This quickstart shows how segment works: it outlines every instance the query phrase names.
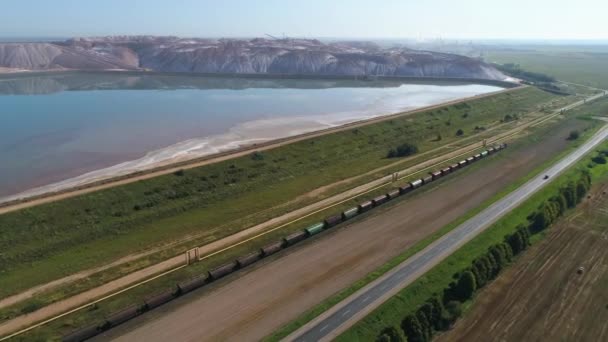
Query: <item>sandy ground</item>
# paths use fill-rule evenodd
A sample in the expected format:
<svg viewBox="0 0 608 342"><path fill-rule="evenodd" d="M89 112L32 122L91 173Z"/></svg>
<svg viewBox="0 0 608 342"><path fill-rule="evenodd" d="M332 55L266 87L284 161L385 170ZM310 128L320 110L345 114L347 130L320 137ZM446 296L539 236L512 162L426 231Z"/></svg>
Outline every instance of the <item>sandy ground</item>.
<svg viewBox="0 0 608 342"><path fill-rule="evenodd" d="M450 331L440 336L437 341L481 341L488 340L501 341L608 341L608 194L608 184L601 189L594 193L592 200L584 204L582 209L552 228L545 240L528 251L509 269L478 295L471 311ZM582 265L586 271L581 275L576 272Z"/></svg>
<svg viewBox="0 0 608 342"><path fill-rule="evenodd" d="M363 120L336 127L303 134L291 137L264 142L256 145L246 146L230 151L220 153L189 161L166 165L137 173L104 180L56 192L47 193L19 200L4 203L0 203L0 214L62 199L72 197L99 190L171 173L181 169L188 169L222 161L246 155L255 150L262 151L310 138L360 126L392 119L399 116L408 115L434 108L438 108L448 105L496 95L496 94L521 89L521 87L518 87L447 102L410 111Z"/></svg>
<svg viewBox="0 0 608 342"><path fill-rule="evenodd" d="M328 234L291 251L283 257L259 266L242 275L237 281L230 282L237 274L217 284L212 288L187 295L161 309L139 318L105 334L100 340L115 339L122 341L163 341L173 339L183 341L249 341L258 340L295 318L321 301L366 275L416 243L477 206L519 178L525 175L566 145L565 137L572 127L563 129L528 149L516 151L507 163L491 163L484 167L452 179L426 194L418 195L387 209L384 213L370 217Z"/></svg>

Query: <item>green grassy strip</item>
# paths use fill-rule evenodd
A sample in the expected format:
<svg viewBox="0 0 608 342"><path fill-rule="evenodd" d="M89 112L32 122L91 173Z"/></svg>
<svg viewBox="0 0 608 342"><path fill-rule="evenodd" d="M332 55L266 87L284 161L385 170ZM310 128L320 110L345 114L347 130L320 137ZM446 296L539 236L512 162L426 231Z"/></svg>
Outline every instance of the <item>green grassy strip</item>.
<svg viewBox="0 0 608 342"><path fill-rule="evenodd" d="M517 226L527 222L528 215L536 210L539 204L554 196L560 188L572 180L577 178L581 170L589 170L590 158L596 152L592 152L574 167L558 177L549 185L526 201L521 205L454 253L370 314L338 337L335 341L370 341L375 339L381 330L388 326L398 326L405 316L412 313L430 297L435 293L439 293L453 281L453 275L469 266L472 261L480 255L486 252L489 247L503 241L504 236L515 231ZM590 170L595 183L599 176L608 173L608 164L596 166ZM599 148L608 150L608 143L604 143ZM541 237L536 237L532 242L538 241Z"/></svg>

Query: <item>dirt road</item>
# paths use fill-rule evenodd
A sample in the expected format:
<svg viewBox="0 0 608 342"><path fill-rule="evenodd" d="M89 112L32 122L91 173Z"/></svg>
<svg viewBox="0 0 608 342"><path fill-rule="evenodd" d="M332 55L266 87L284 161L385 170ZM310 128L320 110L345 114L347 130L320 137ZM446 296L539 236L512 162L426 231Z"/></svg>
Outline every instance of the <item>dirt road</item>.
<svg viewBox="0 0 608 342"><path fill-rule="evenodd" d="M547 238L527 252L509 269L478 295L471 311L450 331L440 336L437 340L442 342L453 341L481 341L489 339L499 341L608 341L608 223L608 195L601 193L608 191L608 184L593 195L593 200L586 203L575 213L551 229ZM583 274L576 274L581 265L585 270Z"/></svg>
<svg viewBox="0 0 608 342"><path fill-rule="evenodd" d="M507 162L501 163L494 162L465 174L449 179L428 193L418 195L395 205L379 215L372 216L335 231L293 250L281 258L262 265L243 275L238 281L230 282L230 277L205 293L194 293L183 297L158 311L141 317L102 336L100 340L116 338L120 341L144 340L149 341L179 340L184 341L245 341L258 340L296 317L324 299L356 281L421 240L477 206L548 159L567 144L565 138L572 127L562 126L559 131L541 140L535 145L514 152Z"/></svg>

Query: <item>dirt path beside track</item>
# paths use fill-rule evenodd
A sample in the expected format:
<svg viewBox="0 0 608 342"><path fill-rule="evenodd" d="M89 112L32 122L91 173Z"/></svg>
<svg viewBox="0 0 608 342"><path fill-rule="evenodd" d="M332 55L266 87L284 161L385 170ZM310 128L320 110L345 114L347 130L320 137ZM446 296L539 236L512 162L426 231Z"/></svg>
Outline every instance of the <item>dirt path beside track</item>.
<svg viewBox="0 0 608 342"><path fill-rule="evenodd" d="M120 341L144 340L149 341L177 340L184 341L251 341L260 339L328 297L356 281L413 245L479 205L565 148L567 142L565 138L572 128L562 125L560 129L531 146L515 151L508 159L501 162L490 162L483 167L449 179L427 193L418 195L396 204L380 213L331 232L319 239L315 239L289 252L281 258L261 265L245 273L236 281L230 282L234 275L205 291L196 292L185 296L157 311L143 316L101 336L100 340L116 338Z"/></svg>

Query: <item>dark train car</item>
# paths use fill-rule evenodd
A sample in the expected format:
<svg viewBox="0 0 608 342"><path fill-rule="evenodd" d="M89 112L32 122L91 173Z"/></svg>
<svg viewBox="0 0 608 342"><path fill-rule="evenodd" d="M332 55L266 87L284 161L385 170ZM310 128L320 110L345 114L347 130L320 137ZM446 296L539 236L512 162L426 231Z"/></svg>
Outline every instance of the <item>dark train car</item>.
<svg viewBox="0 0 608 342"><path fill-rule="evenodd" d="M179 288L180 294L185 294L203 286L207 283L208 280L205 274L201 276L197 277L189 280L178 283L177 286Z"/></svg>
<svg viewBox="0 0 608 342"><path fill-rule="evenodd" d="M487 150L489 154L492 154L497 150L493 147L489 147Z"/></svg>
<svg viewBox="0 0 608 342"><path fill-rule="evenodd" d="M240 268L245 267L252 264L256 262L262 258L262 252L260 251L256 251L240 257L236 260L237 263Z"/></svg>
<svg viewBox="0 0 608 342"><path fill-rule="evenodd" d="M109 324L109 327L114 327L134 318L140 314L139 307L136 305L132 305L132 306L111 315L106 319L107 324Z"/></svg>
<svg viewBox="0 0 608 342"><path fill-rule="evenodd" d="M375 207L380 205L386 202L387 202L388 199L386 195L382 195L373 199L372 202L374 206Z"/></svg>
<svg viewBox="0 0 608 342"><path fill-rule="evenodd" d="M458 163L460 167L461 168L465 167L467 165L467 161L465 160L463 160Z"/></svg>
<svg viewBox="0 0 608 342"><path fill-rule="evenodd" d="M174 299L175 297L174 292L176 291L172 290L168 290L163 292L162 292L147 298L144 300L146 307L147 310L150 310L160 306Z"/></svg>
<svg viewBox="0 0 608 342"><path fill-rule="evenodd" d="M325 226L325 228L329 228L334 226L342 222L342 216L341 214L339 215L335 215L328 217L324 220Z"/></svg>
<svg viewBox="0 0 608 342"><path fill-rule="evenodd" d="M372 208L373 205L371 201L367 201L358 205L359 213L365 212L366 211Z"/></svg>
<svg viewBox="0 0 608 342"><path fill-rule="evenodd" d="M432 172L431 175L432 176L434 180L441 178L444 175L440 172L442 171L434 171L436 172Z"/></svg>
<svg viewBox="0 0 608 342"><path fill-rule="evenodd" d="M456 170L460 168L460 164L456 163L454 164L453 164L449 167L453 170L452 171Z"/></svg>
<svg viewBox="0 0 608 342"><path fill-rule="evenodd" d="M347 220L357 215L358 215L359 211L360 211L359 207L353 207L343 212L342 215L343 220Z"/></svg>
<svg viewBox="0 0 608 342"><path fill-rule="evenodd" d="M434 180L432 175L428 175L430 176L427 176L422 179L424 184L427 184L433 181Z"/></svg>
<svg viewBox="0 0 608 342"><path fill-rule="evenodd" d="M403 186L399 187L400 194L403 195L408 193L413 190L413 189L412 185L408 183L409 184L407 184Z"/></svg>
<svg viewBox="0 0 608 342"><path fill-rule="evenodd" d="M410 184L413 189L414 189L418 188L424 184L422 179L416 179L418 180L411 181Z"/></svg>
<svg viewBox="0 0 608 342"><path fill-rule="evenodd" d="M452 170L451 169L450 167L447 167L441 170L441 171L443 175L445 175L450 174Z"/></svg>
<svg viewBox="0 0 608 342"><path fill-rule="evenodd" d="M209 274L210 279L215 280L216 280L228 275L236 270L237 266L238 266L236 261L231 262L218 267L208 272Z"/></svg>
<svg viewBox="0 0 608 342"><path fill-rule="evenodd" d="M481 154L476 154L475 156L474 154L474 159L477 160L481 159L482 158Z"/></svg>
<svg viewBox="0 0 608 342"><path fill-rule="evenodd" d="M81 342L96 336L102 332L98 324L95 324L75 331L69 334L62 337L62 342Z"/></svg>
<svg viewBox="0 0 608 342"><path fill-rule="evenodd" d="M308 236L307 232L304 230L300 230L289 235L284 238L286 244L290 246L295 244L307 238Z"/></svg>
<svg viewBox="0 0 608 342"><path fill-rule="evenodd" d="M395 189L387 193L388 198L391 200L395 198L400 196L400 191L399 189Z"/></svg>
<svg viewBox="0 0 608 342"><path fill-rule="evenodd" d="M466 159L466 160L468 164L470 164L474 162L475 160L476 159L472 156Z"/></svg>
<svg viewBox="0 0 608 342"><path fill-rule="evenodd" d="M276 242L261 248L261 251L264 257L274 254L278 252L282 249L283 249L285 243L283 240Z"/></svg>

